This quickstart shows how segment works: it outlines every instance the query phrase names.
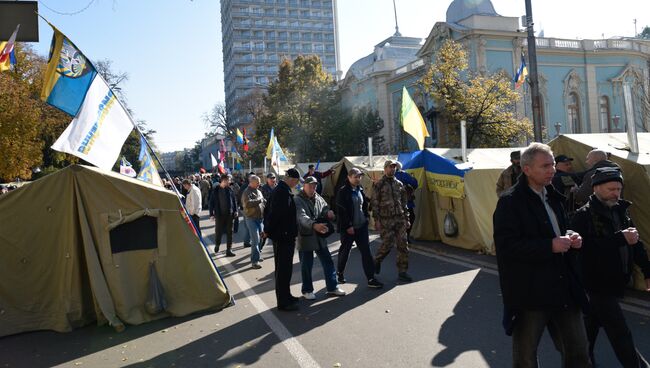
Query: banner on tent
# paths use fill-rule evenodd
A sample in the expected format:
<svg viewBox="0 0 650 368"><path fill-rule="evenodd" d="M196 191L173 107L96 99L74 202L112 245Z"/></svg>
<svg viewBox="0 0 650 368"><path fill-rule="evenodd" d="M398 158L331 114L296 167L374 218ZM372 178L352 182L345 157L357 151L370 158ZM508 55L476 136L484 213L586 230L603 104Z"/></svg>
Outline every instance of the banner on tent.
<svg viewBox="0 0 650 368"><path fill-rule="evenodd" d="M406 171L410 173L420 181L424 178L427 182L427 185L430 191L435 192L442 196L461 199L465 197L464 180L462 176L435 173L427 171L424 168L406 169Z"/></svg>

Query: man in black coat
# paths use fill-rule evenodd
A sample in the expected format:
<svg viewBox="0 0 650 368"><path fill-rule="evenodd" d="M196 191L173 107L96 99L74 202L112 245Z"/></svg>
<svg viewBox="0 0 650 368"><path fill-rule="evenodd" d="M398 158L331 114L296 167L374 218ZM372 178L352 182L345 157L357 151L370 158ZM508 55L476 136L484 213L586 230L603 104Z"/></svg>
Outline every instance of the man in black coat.
<svg viewBox="0 0 650 368"><path fill-rule="evenodd" d="M369 202L360 183L363 172L357 168L353 168L348 171L347 182L339 191L336 197L336 205L338 221L336 225L341 236L341 245L338 253L337 276L338 283L342 284L346 282L344 275L345 268L347 263L352 244L356 243L361 255L363 268L370 288L382 288L383 284L374 277L374 260L369 247L369 240L368 221L369 217L368 206Z"/></svg>
<svg viewBox="0 0 650 368"><path fill-rule="evenodd" d="M300 180L300 173L294 169L288 169L284 179L277 185L271 195L268 208L265 212L264 221L264 234L273 240L273 245L275 268L274 274L277 304L279 310L289 311L298 310L298 298L291 295L290 288L295 247L295 242L298 232L296 209L292 191L298 184Z"/></svg>
<svg viewBox="0 0 650 368"><path fill-rule="evenodd" d="M563 197L555 191L551 183L555 171L553 154L549 146L539 143L533 143L521 154L521 165L523 173L516 184L500 196L494 215L494 237L504 308L504 324L508 333L513 332L513 366L518 367L537 367L537 347L544 330L548 328L555 345L561 353L564 367L590 367L586 335L579 307L584 303L584 292L578 281L576 251L582 246L580 234L564 235L567 231L567 222L563 204Z"/></svg>
<svg viewBox="0 0 650 368"><path fill-rule="evenodd" d="M617 168L603 167L596 170L591 178L594 193L587 204L578 210L572 220L572 228L582 234L584 238L581 254L583 283L589 297L589 307L585 316L585 322L590 352L593 361L593 351L598 332L602 326L619 361L623 367L650 367L648 363L636 349L630 332L619 304L619 299L623 297L625 287L630 281L634 262L640 267L645 277L646 289L650 292L650 262L643 243L639 239L638 232L629 216L628 209L632 203L619 198L623 187L623 176Z"/></svg>
<svg viewBox="0 0 650 368"><path fill-rule="evenodd" d="M592 176L598 168L607 167L612 167L620 169L619 165L613 162L608 159L608 153L600 149L594 149L588 153L586 157L586 163L588 168L589 169L582 174L582 181L579 185L578 189L575 192L576 209L580 207L588 202L590 196L593 192L591 178Z"/></svg>
<svg viewBox="0 0 650 368"><path fill-rule="evenodd" d="M225 232L227 240L227 247L226 256L231 257L236 256L232 250L232 244L234 219L238 217L236 197L230 185L231 177L224 173L220 178L220 184L214 187L210 200L209 211L210 219L215 221L215 254L219 251L222 236Z"/></svg>

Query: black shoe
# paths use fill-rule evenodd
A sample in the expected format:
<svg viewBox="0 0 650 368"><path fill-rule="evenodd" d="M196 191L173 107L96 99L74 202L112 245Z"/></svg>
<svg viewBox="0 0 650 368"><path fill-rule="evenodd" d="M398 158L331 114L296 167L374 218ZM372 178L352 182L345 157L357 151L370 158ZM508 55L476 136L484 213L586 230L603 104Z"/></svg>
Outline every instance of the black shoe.
<svg viewBox="0 0 650 368"><path fill-rule="evenodd" d="M260 257L259 262L264 262L264 259Z"/></svg>
<svg viewBox="0 0 650 368"><path fill-rule="evenodd" d="M233 257L237 255L229 249L226 252L226 256L229 257Z"/></svg>
<svg viewBox="0 0 650 368"><path fill-rule="evenodd" d="M296 297L292 295L289 298L289 299L291 302L291 303L295 304L299 302L300 298Z"/></svg>
<svg viewBox="0 0 650 368"><path fill-rule="evenodd" d="M214 252L215 254L219 252L219 247L217 246L214 247Z"/></svg>
<svg viewBox="0 0 650 368"><path fill-rule="evenodd" d="M374 278L368 280L368 284L367 284L369 288L374 288L378 289L383 288L384 284Z"/></svg>
<svg viewBox="0 0 650 368"><path fill-rule="evenodd" d="M253 247L252 246L252 245L248 243L244 243L244 247L247 248Z"/></svg>
<svg viewBox="0 0 650 368"><path fill-rule="evenodd" d="M284 305L276 307L281 311L295 311L299 309L299 307L297 303L291 303L293 304Z"/></svg>
<svg viewBox="0 0 650 368"><path fill-rule="evenodd" d="M374 262L375 274L380 274L381 268L381 262L380 262L376 260Z"/></svg>
<svg viewBox="0 0 650 368"><path fill-rule="evenodd" d="M405 272L400 272L398 275L398 277L399 281L404 282L411 282L413 281L412 277Z"/></svg>
<svg viewBox="0 0 650 368"><path fill-rule="evenodd" d="M337 280L338 284L345 284L347 280L345 278L343 273L338 273L337 271Z"/></svg>

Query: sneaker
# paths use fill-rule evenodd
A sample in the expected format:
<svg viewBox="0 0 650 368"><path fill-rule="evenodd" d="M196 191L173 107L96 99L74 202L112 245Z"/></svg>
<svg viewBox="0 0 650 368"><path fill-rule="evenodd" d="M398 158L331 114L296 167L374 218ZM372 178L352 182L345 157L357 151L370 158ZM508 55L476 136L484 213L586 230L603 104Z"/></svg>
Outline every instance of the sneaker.
<svg viewBox="0 0 650 368"><path fill-rule="evenodd" d="M305 299L308 300L315 300L316 298L315 294L312 292L307 292L302 294Z"/></svg>
<svg viewBox="0 0 650 368"><path fill-rule="evenodd" d="M260 262L254 262L256 263L252 263L251 267L254 269L260 269L263 267L258 263Z"/></svg>
<svg viewBox="0 0 650 368"><path fill-rule="evenodd" d="M337 280L338 284L345 284L346 282L346 280L343 273L337 273Z"/></svg>
<svg viewBox="0 0 650 368"><path fill-rule="evenodd" d="M384 284L374 278L373 278L369 280L368 279L368 284L367 284L369 288L375 288L380 289L378 288L383 288Z"/></svg>
<svg viewBox="0 0 650 368"><path fill-rule="evenodd" d="M336 289L327 292L327 295L336 296L342 296L346 295L346 292L340 288L337 287Z"/></svg>
<svg viewBox="0 0 650 368"><path fill-rule="evenodd" d="M237 255L233 252L231 251L233 250L228 249L226 252L226 256L229 257L233 257Z"/></svg>
<svg viewBox="0 0 650 368"><path fill-rule="evenodd" d="M412 277L405 272L400 272L398 275L398 277L399 281L404 282L409 282L413 281Z"/></svg>
<svg viewBox="0 0 650 368"><path fill-rule="evenodd" d="M248 243L244 243L244 248L250 248L252 245Z"/></svg>
<svg viewBox="0 0 650 368"><path fill-rule="evenodd" d="M381 268L381 262L380 262L376 260L374 262L375 274L380 274Z"/></svg>
<svg viewBox="0 0 650 368"><path fill-rule="evenodd" d="M264 259L260 257L259 262L264 262Z"/></svg>

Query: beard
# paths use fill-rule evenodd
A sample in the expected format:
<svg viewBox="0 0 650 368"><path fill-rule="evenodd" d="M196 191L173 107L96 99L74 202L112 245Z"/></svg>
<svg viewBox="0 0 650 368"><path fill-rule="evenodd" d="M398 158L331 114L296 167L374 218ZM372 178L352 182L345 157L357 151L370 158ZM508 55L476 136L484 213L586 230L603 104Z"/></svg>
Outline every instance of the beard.
<svg viewBox="0 0 650 368"><path fill-rule="evenodd" d="M605 206L609 208L613 207L618 204L619 199L607 199L600 197L597 193L596 196L600 202L604 204Z"/></svg>

